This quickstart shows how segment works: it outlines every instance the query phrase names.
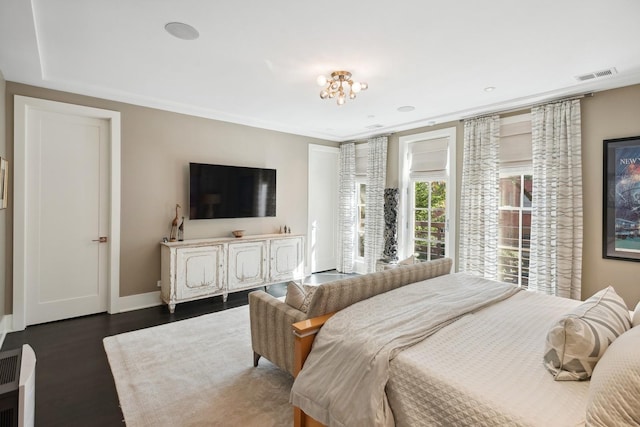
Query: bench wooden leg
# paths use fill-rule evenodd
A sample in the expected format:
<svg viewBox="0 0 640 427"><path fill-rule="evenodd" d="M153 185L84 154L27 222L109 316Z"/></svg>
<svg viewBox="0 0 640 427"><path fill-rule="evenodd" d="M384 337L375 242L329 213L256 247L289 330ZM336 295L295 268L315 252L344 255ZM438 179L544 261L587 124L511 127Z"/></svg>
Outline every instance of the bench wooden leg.
<svg viewBox="0 0 640 427"><path fill-rule="evenodd" d="M256 367L258 366L258 362L261 356L261 355L255 352L253 354L254 363L254 367Z"/></svg>

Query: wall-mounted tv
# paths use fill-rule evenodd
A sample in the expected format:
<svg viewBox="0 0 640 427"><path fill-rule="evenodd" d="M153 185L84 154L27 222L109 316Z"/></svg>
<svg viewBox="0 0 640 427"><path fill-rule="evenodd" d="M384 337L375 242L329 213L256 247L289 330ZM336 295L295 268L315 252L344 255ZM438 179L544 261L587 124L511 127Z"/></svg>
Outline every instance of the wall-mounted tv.
<svg viewBox="0 0 640 427"><path fill-rule="evenodd" d="M276 213L276 169L268 169L194 163L190 163L190 202L189 219L265 217L274 217Z"/></svg>

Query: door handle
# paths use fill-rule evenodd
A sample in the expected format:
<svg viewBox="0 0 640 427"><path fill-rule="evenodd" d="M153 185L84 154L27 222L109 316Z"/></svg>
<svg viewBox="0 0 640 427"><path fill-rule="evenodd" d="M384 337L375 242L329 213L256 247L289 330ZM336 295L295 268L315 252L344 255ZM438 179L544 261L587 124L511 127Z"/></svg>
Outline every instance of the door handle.
<svg viewBox="0 0 640 427"><path fill-rule="evenodd" d="M92 240L93 242L106 243L108 241L108 237L104 236L103 236L99 237L99 239L93 240Z"/></svg>

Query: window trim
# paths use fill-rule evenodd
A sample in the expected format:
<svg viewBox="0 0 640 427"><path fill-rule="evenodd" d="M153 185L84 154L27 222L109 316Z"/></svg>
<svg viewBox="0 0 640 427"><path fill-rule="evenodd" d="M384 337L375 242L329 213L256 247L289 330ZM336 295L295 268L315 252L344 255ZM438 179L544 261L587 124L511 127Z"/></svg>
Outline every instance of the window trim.
<svg viewBox="0 0 640 427"><path fill-rule="evenodd" d="M410 187L413 182L409 175L409 148L411 143L444 138L448 138L447 163L446 171L447 195L446 210L448 214L447 219L446 256L453 260L452 271L456 271L457 229L457 214L456 207L457 191L456 180L457 176L456 135L457 127L452 127L404 136L400 136L399 143L398 186L400 190L398 214L398 256L401 260L412 254L412 238L409 228L411 219L409 208L414 203L410 199Z"/></svg>

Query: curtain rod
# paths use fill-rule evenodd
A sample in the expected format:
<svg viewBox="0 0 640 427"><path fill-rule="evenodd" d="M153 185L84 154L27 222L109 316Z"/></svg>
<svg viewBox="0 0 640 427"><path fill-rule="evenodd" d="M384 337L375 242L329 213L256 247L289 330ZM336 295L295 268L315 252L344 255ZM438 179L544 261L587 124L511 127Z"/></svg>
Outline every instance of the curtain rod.
<svg viewBox="0 0 640 427"><path fill-rule="evenodd" d="M520 111L525 109L529 109L544 105L585 98L586 97L591 97L595 96L593 92L586 92L588 93L561 98L554 99L542 102L504 110L497 110L487 113L483 113L479 115L469 116L459 119L460 122L470 119L482 118L487 117L498 114L505 114Z"/></svg>
<svg viewBox="0 0 640 427"><path fill-rule="evenodd" d="M391 132L389 133L385 133L371 136L364 139L361 139L346 141L339 142L339 144L352 143L366 142L370 139L372 139L382 137L389 137L393 135L395 133Z"/></svg>

